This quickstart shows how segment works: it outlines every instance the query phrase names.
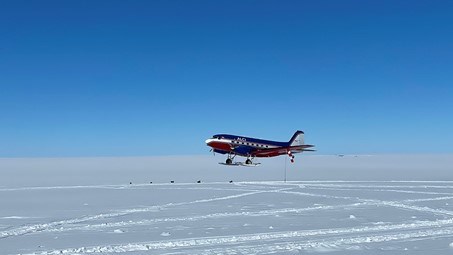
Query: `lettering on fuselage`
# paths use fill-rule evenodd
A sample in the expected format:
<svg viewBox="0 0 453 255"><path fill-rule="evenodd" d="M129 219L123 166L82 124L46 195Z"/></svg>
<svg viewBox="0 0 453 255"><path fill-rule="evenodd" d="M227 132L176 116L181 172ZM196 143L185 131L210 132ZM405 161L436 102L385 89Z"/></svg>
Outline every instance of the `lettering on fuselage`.
<svg viewBox="0 0 453 255"><path fill-rule="evenodd" d="M236 140L242 142L246 142L246 140L247 139L243 138L238 137L237 139L236 137Z"/></svg>

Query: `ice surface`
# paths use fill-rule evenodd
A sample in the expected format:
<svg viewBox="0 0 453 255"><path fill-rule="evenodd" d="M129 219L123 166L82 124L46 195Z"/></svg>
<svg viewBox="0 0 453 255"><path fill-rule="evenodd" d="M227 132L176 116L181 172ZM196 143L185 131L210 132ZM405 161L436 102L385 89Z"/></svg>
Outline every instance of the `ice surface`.
<svg viewBox="0 0 453 255"><path fill-rule="evenodd" d="M297 254L301 253L360 254L453 254L453 230L453 173L449 156L402 156L399 162L394 156L339 157L331 156L307 158L305 170L303 162L288 170L289 182L281 182L282 170L276 166L283 161L268 161L270 167L243 168L219 167L214 160L210 172L203 170L208 166L201 164L199 169L190 164L180 169L175 166L164 171L158 170L160 159L136 158L137 162L131 164L134 158L118 159L0 159L1 170L9 180L2 179L0 190L0 254L236 254ZM362 176L368 176L359 182L354 175L360 166L363 170ZM322 166L331 174L331 180L324 180ZM428 175L421 169L428 166L431 159L434 170L427 169ZM379 174L374 171L381 166ZM304 178L304 172L311 178ZM409 163L409 158L417 163Z"/></svg>

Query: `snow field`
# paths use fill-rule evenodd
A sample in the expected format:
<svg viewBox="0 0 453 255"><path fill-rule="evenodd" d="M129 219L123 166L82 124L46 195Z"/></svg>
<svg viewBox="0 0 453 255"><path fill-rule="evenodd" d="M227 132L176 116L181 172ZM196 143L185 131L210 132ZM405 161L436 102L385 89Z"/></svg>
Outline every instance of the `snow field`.
<svg viewBox="0 0 453 255"><path fill-rule="evenodd" d="M453 183L447 182L350 182L346 181L265 182L211 183L61 186L2 188L0 192L3 206L0 212L0 254L7 254L170 254L287 254L329 252L337 254L374 254L379 251L395 254L401 254L408 251L412 254L451 254L453 238Z"/></svg>

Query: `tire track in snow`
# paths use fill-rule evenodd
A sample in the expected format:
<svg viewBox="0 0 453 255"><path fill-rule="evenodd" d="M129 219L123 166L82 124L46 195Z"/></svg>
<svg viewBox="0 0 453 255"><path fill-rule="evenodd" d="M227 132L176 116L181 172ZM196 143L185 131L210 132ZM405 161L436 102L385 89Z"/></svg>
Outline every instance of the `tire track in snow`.
<svg viewBox="0 0 453 255"><path fill-rule="evenodd" d="M356 201L360 201L361 199L358 197L341 196L337 196L321 194L310 193L306 192L292 191L283 191L275 190L271 192L286 194L298 195L303 196L318 197L322 198L339 199Z"/></svg>
<svg viewBox="0 0 453 255"><path fill-rule="evenodd" d="M425 202L430 201L434 201L449 200L453 199L453 196L446 196L444 197L427 198L413 199L407 199L402 201L402 202L407 203Z"/></svg>
<svg viewBox="0 0 453 255"><path fill-rule="evenodd" d="M202 199L186 202L174 203L170 203L162 205L151 206L142 208L138 208L122 210L118 212L100 214L78 218L64 220L47 223L28 225L16 228L10 229L6 231L0 231L0 239L6 238L14 236L18 236L43 231L47 229L59 227L70 224L74 224L81 223L88 221L109 218L113 218L123 216L134 213L153 212L165 209L171 207L201 203L206 203L225 200L234 199L257 194L272 192L270 191L253 191L239 194L207 199Z"/></svg>
<svg viewBox="0 0 453 255"><path fill-rule="evenodd" d="M319 187L315 187L307 186L305 187L309 189L320 190L343 191L364 191L385 192L394 192L401 193L416 194L437 195L446 195L453 196L453 193L437 192L418 191L404 190L384 189L368 189L362 188L358 189L348 188L343 188Z"/></svg>
<svg viewBox="0 0 453 255"><path fill-rule="evenodd" d="M380 191L389 192L397 192L413 194L441 195L453 196L453 193L445 192L421 191L412 190L394 189L397 188L427 188L431 187L446 188L448 187L453 189L453 186L429 186L425 185L417 186L402 186L380 185L353 185L345 184L347 185L329 184L313 184L291 183L282 184L265 182L264 181L263 185L280 187L283 186L295 186L301 188L307 189L324 190L338 190L361 191L371 191L382 192ZM265 188L262 186L255 186L261 188ZM259 183L253 182L254 185Z"/></svg>
<svg viewBox="0 0 453 255"><path fill-rule="evenodd" d="M357 197L351 197L335 196L318 194L292 191L287 191L294 188L280 188L282 189L270 190L255 190L250 192L216 198L204 199L187 202L175 203L170 203L163 205L159 205L142 208L123 210L118 212L101 214L72 219L32 225L24 226L17 228L10 229L6 231L0 231L0 239L10 237L45 231L61 231L65 229L63 226L82 223L87 221L118 217L134 213L151 212L161 210L170 207L200 203L212 202L229 199L239 198L245 196L253 195L261 193L279 193L292 194L306 196L341 199L352 200L358 201L364 205L384 205L420 211L425 211L434 212L438 214L446 214L451 215L451 212L428 208L421 208L413 206L408 206L395 203L397 202L358 199ZM141 222L151 224L154 222L150 220ZM121 225L121 223L115 223L111 226ZM206 216L199 216L200 220ZM89 228L89 225L80 228ZM106 227L111 227L108 225L102 224ZM211 215L206 217L216 217ZM131 225L135 225L133 221ZM165 218L160 220L165 221ZM167 220L172 221L172 218Z"/></svg>
<svg viewBox="0 0 453 255"><path fill-rule="evenodd" d="M353 203L355 204L337 205L330 205L310 207L300 208L289 208L266 210L247 212L218 213L186 217L160 218L148 220L132 221L123 221L110 223L96 224L82 226L48 229L44 232L64 232L78 230L93 230L109 228L126 227L134 226L141 225L139 226L149 225L166 222L176 222L197 221L209 219L214 219L234 217L252 217L271 216L279 214L294 213L301 213L314 211L318 211L342 209L357 207L366 204L364 203Z"/></svg>
<svg viewBox="0 0 453 255"><path fill-rule="evenodd" d="M160 184L144 184L122 185L89 185L81 186L83 185L77 186L53 186L31 187L9 188L0 188L0 192L25 191L50 190L58 190L63 189L61 190L82 189L136 189L140 188L161 189L171 189L173 190L178 189L201 190L205 189L212 190L249 191L245 189L220 188L206 187L195 187L191 188L183 187L172 187L168 184ZM178 184L170 184L176 186L195 185L192 183L180 183ZM207 183L210 184L218 184L225 185L225 183Z"/></svg>
<svg viewBox="0 0 453 255"><path fill-rule="evenodd" d="M370 206L371 205L382 206L386 206L409 210L414 211L432 213L437 215L441 215L445 216L445 215L449 216L453 216L453 212L448 210L442 209L436 209L424 206L422 206L408 205L400 202L394 201L385 201L368 199L364 199L362 201L364 202L368 202Z"/></svg>
<svg viewBox="0 0 453 255"><path fill-rule="evenodd" d="M438 215L446 215L450 216L453 215L453 211L442 209L434 209L429 207L423 206L408 205L404 203L409 203L429 201L448 200L453 198L452 196L448 196L432 198L414 199L409 199L401 201L386 201L374 199L365 199L357 197L343 196L337 196L295 191L287 191L275 190L272 192L276 192L288 194L317 197L339 199L351 200L377 206L388 206L403 209L416 211L421 212L425 212L432 213ZM279 186L277 183L270 182L266 182L261 184ZM433 194L440 195L453 195L450 193L443 193L433 192ZM394 187L396 186L384 185L379 185L382 187ZM288 185L298 185L300 188L301 184L294 183ZM362 185L357 185L357 187L369 187ZM350 189L353 190L360 191L364 189ZM341 188L343 184L338 185L334 185ZM306 188L306 185L302 185L303 187L301 188ZM288 184L283 184L281 186L285 186ZM255 181L253 184L257 184ZM447 187L453 187L452 185ZM323 189L322 187L317 189ZM403 187L408 187L406 186L400 186ZM424 188L426 185L423 185Z"/></svg>
<svg viewBox="0 0 453 255"><path fill-rule="evenodd" d="M435 184L440 184L453 183L453 181L302 181L304 182L296 181L289 181L285 183L278 181L269 181L265 182L241 182L244 184L252 184L257 185L273 186L277 187L288 186L296 186L301 188L316 189L332 189L358 191L364 190L389 191L408 193L443 195L453 195L453 185L432 185ZM452 192L444 192L401 190L399 189L428 189L426 188L443 189L452 189ZM416 185L399 185L402 183L418 184ZM374 183L385 183L380 186ZM397 183L398 185L387 185Z"/></svg>
<svg viewBox="0 0 453 255"><path fill-rule="evenodd" d="M442 209L436 209L424 206L408 205L398 201L387 201L372 199L365 199L349 197L340 197L338 198L349 199L353 199L366 204L366 205L385 206L393 207L403 209L421 212L425 212L432 213L438 215L444 215L453 216L453 212L448 210ZM282 191L282 193L300 195L306 195L310 193L302 193L293 191L293 192ZM326 196L329 197L333 197L331 196ZM426 200L424 201L428 201L430 200Z"/></svg>
<svg viewBox="0 0 453 255"><path fill-rule="evenodd" d="M287 184L285 183L281 184L270 182L265 182L261 183L267 186L257 186L257 184L261 184L260 183L254 182L245 182L241 183L237 183L236 185L240 186L244 186L244 184L253 184L255 188L267 188L270 186L285 187L292 186L291 188L281 189L276 189L268 192L278 193L289 194L305 196L325 198L336 199L350 200L357 201L361 199L357 197L341 196L337 196L321 194L312 193L296 191L290 191L288 190L293 190L297 188L300 188L301 184Z"/></svg>
<svg viewBox="0 0 453 255"><path fill-rule="evenodd" d="M276 232L241 235L236 235L186 239L178 239L166 241L157 241L146 243L135 243L89 247L84 247L43 251L25 254L28 255L45 255L68 254L118 253L172 249L173 253L177 249L202 248L207 249L212 246L235 246L245 243L257 242L261 244L264 242L274 242L291 241L287 245L282 247L283 251L289 249L288 245L298 245L299 249L357 244L379 242L409 240L419 238L453 235L453 217L452 219L429 221L418 221L410 223L391 224L376 226L345 228L296 231ZM330 240L307 240L307 238L320 238L318 237L331 238ZM373 232L388 232L391 231L406 231L401 233L389 233L377 234ZM345 237L352 234L361 234L357 237ZM225 247L221 250L232 248ZM424 228L436 228L434 229L422 229ZM366 236L364 233L372 233ZM297 240L297 244L293 241ZM273 247L266 245L265 247Z"/></svg>
<svg viewBox="0 0 453 255"><path fill-rule="evenodd" d="M304 196L319 197L326 198L339 199L350 200L367 204L368 205L383 206L387 206L402 209L428 213L432 213L438 215L443 215L452 216L453 212L448 210L442 209L435 209L428 207L424 206L408 205L398 201L386 201L374 199L365 199L357 197L343 196L335 196L331 195L319 194L305 192L282 190L273 190L272 192ZM436 200L439 198L435 198L432 200ZM431 201L427 199L423 201Z"/></svg>
<svg viewBox="0 0 453 255"><path fill-rule="evenodd" d="M127 186L128 185L86 185L84 186L45 186L39 187L41 186L33 187L29 187L9 188L0 188L0 192L21 191L28 191L45 190L49 190L70 189L121 189L133 187L131 185Z"/></svg>
<svg viewBox="0 0 453 255"><path fill-rule="evenodd" d="M386 201L374 199L365 199L357 197L337 196L318 194L303 192L293 191L279 190L275 190L271 192L296 195L307 196L342 199L351 200L367 204L368 205L382 206L386 206L415 211L432 213L438 215L446 215L451 216L453 215L453 211L442 209L435 209L428 207L424 206L408 205L403 203L399 201ZM431 201L427 199L419 200L420 201ZM436 200L440 198L434 198L431 200ZM412 202L414 200L408 200Z"/></svg>
<svg viewBox="0 0 453 255"><path fill-rule="evenodd" d="M289 188L285 185L276 185L284 188L273 190L252 190L254 191L224 197L205 199L179 203L172 203L142 208L123 210L118 212L101 214L72 219L40 224L25 226L0 232L0 238L5 238L13 236L26 234L50 230L63 226L80 223L87 221L108 218L112 218L138 212L150 212L163 209L169 207L175 206L210 202L228 199L240 198L240 197L262 193L268 193L273 192L309 196L331 198L351 200L366 205L389 206L403 209L419 211L452 216L453 212L441 209L434 209L426 207L407 205L397 201L385 201L369 199L361 199L357 197L350 197L332 196L326 195L292 191L294 188ZM431 200L442 199L445 198L434 198ZM260 187L263 188L270 188L268 187Z"/></svg>
<svg viewBox="0 0 453 255"><path fill-rule="evenodd" d="M205 187L185 188L187 187L181 188L177 188L180 186L191 186L195 183L179 183L175 184L161 183L149 184L145 184L131 184L127 185L123 184L115 185L83 185L61 186L35 186L27 187L5 188L7 187L0 188L0 192L23 191L49 190L53 190L68 189L66 190L75 189L127 189L148 188L155 188L164 189L168 186L168 189L203 189ZM211 182L207 183L202 184L217 185L228 185L224 182ZM222 190L224 189L218 188L207 187L205 189L217 189ZM228 188L224 190L229 190Z"/></svg>
<svg viewBox="0 0 453 255"><path fill-rule="evenodd" d="M396 241L416 241L422 238L428 238L452 236L453 234L453 228L437 230L424 230L401 233L393 234L373 235L345 238L333 238L313 241L281 242L269 244L251 245L238 245L233 248L229 247L219 248L214 248L192 251L190 253L203 255L222 254L260 254L286 252L299 252L303 251L312 252L329 252L343 250L359 250L363 248L357 245Z"/></svg>
<svg viewBox="0 0 453 255"><path fill-rule="evenodd" d="M314 183L309 183L304 185L309 186L319 187L346 188L358 188L356 189L365 188L393 188L391 189L400 188L405 188L424 189L428 188L445 189L453 189L453 186L449 185L367 185L347 184L336 184L318 183L312 184Z"/></svg>
<svg viewBox="0 0 453 255"><path fill-rule="evenodd" d="M188 217L161 218L149 220L133 221L123 221L110 223L96 224L89 224L84 226L66 227L63 228L59 225L54 227L50 227L40 230L46 232L64 232L78 230L88 230L135 226L140 225L150 225L165 222L196 221L208 219L247 216L252 217L267 216L286 213L299 213L322 210L331 210L348 208L362 206L387 206L422 212L428 212L443 215L453 215L453 212L441 209L435 209L427 207L423 207L401 204L400 202L392 201L369 200L357 203L342 205L308 207L304 208L289 208L269 210L264 210L252 212L215 213L211 214ZM453 197L440 197L436 198L423 199L409 200L405 200L402 202L409 202L432 201L437 200L452 199Z"/></svg>
<svg viewBox="0 0 453 255"><path fill-rule="evenodd" d="M387 206L402 209L415 211L428 213L432 213L438 215L444 215L451 216L453 215L453 211L442 209L436 209L424 206L408 205L403 202L395 201L386 201L374 199L365 199L357 197L343 196L335 196L331 195L319 194L304 192L295 191L279 190L275 190L271 192L296 195L317 197L339 199L350 200L359 202L364 203L368 205L381 206ZM408 202L429 201L433 201L441 199L439 198L434 198L430 200L428 198L421 200L419 199L415 201L410 199ZM271 183L267 182L266 185L276 185L275 183ZM447 198L448 197L443 197L442 200ZM283 184L284 187L287 184ZM360 189L356 190L360 192Z"/></svg>

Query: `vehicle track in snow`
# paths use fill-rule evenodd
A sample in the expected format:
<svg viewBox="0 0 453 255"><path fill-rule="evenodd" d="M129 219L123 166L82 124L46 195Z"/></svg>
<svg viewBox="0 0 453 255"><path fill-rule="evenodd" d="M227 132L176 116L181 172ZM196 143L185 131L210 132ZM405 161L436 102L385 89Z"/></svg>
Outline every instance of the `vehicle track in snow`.
<svg viewBox="0 0 453 255"><path fill-rule="evenodd" d="M214 198L196 200L188 202L174 203L122 210L116 212L100 214L39 224L27 225L2 231L0 231L0 239L5 238L39 232L60 232L76 230L104 229L106 228L156 224L156 223L161 222L194 221L212 218L269 215L273 213L294 213L313 210L347 208L351 206L386 206L415 211L433 213L437 215L453 215L452 211L441 209L436 209L405 204L406 202L427 201L450 199L450 197L441 197L402 201L385 201L373 199L361 199L357 197L326 195L306 192L292 191L291 186L299 187L298 184L281 185L272 183L274 189L270 190L263 190L266 186L252 185L253 191L234 195ZM301 208L292 208L280 210L269 210L253 212L220 213L188 217L160 218L151 220L133 221L108 222L101 224L89 224L82 226L72 226L72 225L95 220L114 218L134 213L153 212L168 208L199 203L206 203L223 200L233 199L262 193L278 193L294 195L351 200L357 203L332 206ZM237 186L247 186L242 183L238 183ZM261 188L261 190L256 190L256 188Z"/></svg>
<svg viewBox="0 0 453 255"><path fill-rule="evenodd" d="M453 198L449 196L429 198L417 199L411 199L399 201L400 200L390 200L390 201L375 199L366 199L358 197L344 196L338 196L312 193L308 192L293 191L283 190L275 190L271 192L304 196L309 196L325 198L339 199L350 200L367 204L367 205L386 206L394 207L407 210L411 210L415 211L432 213L438 215L453 215L453 211L442 209L432 208L424 206L419 206L407 204L408 203L427 201L449 200L449 199ZM271 183L272 186L276 186L279 184ZM299 185L297 184L288 184L291 185ZM285 184L281 186L288 186ZM359 188L357 191L361 191ZM363 185L358 185L361 187ZM441 195L444 193L440 193ZM265 184L268 185L268 183Z"/></svg>
<svg viewBox="0 0 453 255"><path fill-rule="evenodd" d="M30 253L26 254L31 255L77 254L119 253L143 251L152 251L170 249L175 252L179 249L203 249L212 252L206 254L217 254L222 251L232 251L237 249L241 249L238 245L247 244L247 248L241 252L260 253L266 251L268 252L281 250L308 249L312 249L324 247L338 247L344 245L348 245L392 241L397 241L440 236L453 236L453 219L446 220L426 221L420 221L409 223L379 225L381 226L310 230L298 231L275 232L240 235L219 236L215 237L184 239L180 239L165 241L135 243L90 247L84 247L61 249ZM226 246L216 250L209 247ZM398 231L397 234L390 231ZM260 246L264 248L257 250ZM255 243L256 246L249 245ZM270 243L265 245L262 243Z"/></svg>
<svg viewBox="0 0 453 255"><path fill-rule="evenodd" d="M27 225L16 228L9 229L5 231L0 231L0 239L16 236L45 231L50 229L61 228L68 225L81 223L94 220L106 219L110 218L114 218L131 214L136 213L153 212L173 207L184 205L188 205L202 203L206 203L225 200L235 199L256 194L274 192L267 190L254 190L256 191L247 192L233 195L216 197L212 198L194 200L194 201L174 203L169 203L162 205L156 205L152 206L128 209L124 210L120 210L116 212L98 214L89 216L85 216L78 218L69 219L51 222L47 223Z"/></svg>
<svg viewBox="0 0 453 255"><path fill-rule="evenodd" d="M65 232L65 236L80 231L96 231L122 227L145 226L164 223L189 222L200 222L213 219L222 219L271 216L279 214L289 214L312 213L346 209L354 213L354 208L374 208L385 207L443 217L432 220L415 220L408 218L403 222L385 223L363 225L352 227L256 233L179 239L131 243L108 244L88 247L84 246L53 249L47 251L28 249L29 253L34 255L65 254L128 253L149 251L149 254L165 254L170 247L174 253L192 250L192 254L252 254L275 253L286 251L345 249L360 248L365 244L395 241L412 241L421 238L453 237L453 211L442 208L415 205L419 202L439 201L453 199L452 193L425 191L418 190L417 185L411 184L414 191L408 190L406 185L365 185L361 183L337 183L333 184L297 182L290 183L274 182L245 182L236 184L226 188L218 187L214 184L205 183L206 187L196 187L200 184L186 184L172 188L169 184L163 185L157 189L178 189L221 190L241 193L174 203L133 208L38 224L32 224L0 230L0 247L2 240L30 234ZM236 199L240 202L242 198L262 194L279 194L286 197L293 196L320 198L326 199L322 205L257 210L207 213L194 215L152 218L140 218L128 221L117 221L120 217L137 213L156 212L186 206ZM434 197L393 200L371 199L361 197L362 191L407 193L417 195L435 195ZM319 190L356 191L352 196L330 195L315 192ZM93 188L93 186L73 186L74 189ZM420 182L420 186L438 186ZM89 221L105 220L102 224ZM329 199L340 203L329 204ZM63 187L50 187L57 191ZM442 187L452 187L438 182ZM113 187L123 189L126 185ZM32 191L37 189L20 189Z"/></svg>
<svg viewBox="0 0 453 255"><path fill-rule="evenodd" d="M289 213L296 214L318 211L348 209L366 205L366 203L354 203L352 204L330 205L299 208L289 208L253 211L222 213L216 213L192 216L188 217L180 217L160 218L136 221L127 221L113 222L98 224L89 224L82 226L59 228L52 228L45 230L49 232L64 232L78 230L96 230L100 229L124 227L153 225L154 224L169 222L176 222L199 221L210 219L217 219L237 217L255 217L272 216Z"/></svg>

